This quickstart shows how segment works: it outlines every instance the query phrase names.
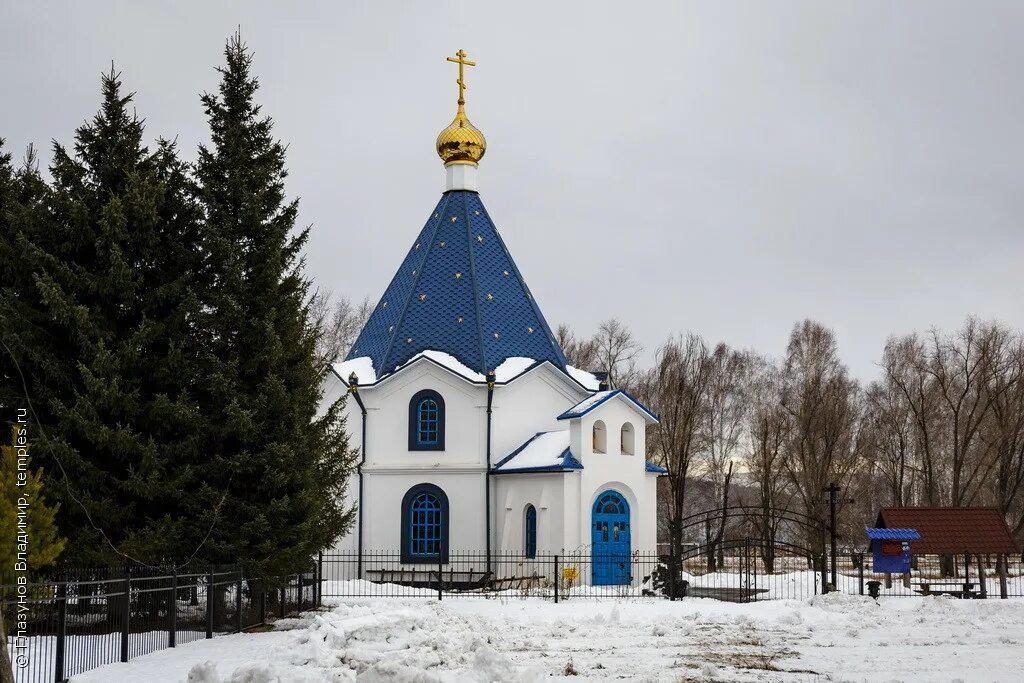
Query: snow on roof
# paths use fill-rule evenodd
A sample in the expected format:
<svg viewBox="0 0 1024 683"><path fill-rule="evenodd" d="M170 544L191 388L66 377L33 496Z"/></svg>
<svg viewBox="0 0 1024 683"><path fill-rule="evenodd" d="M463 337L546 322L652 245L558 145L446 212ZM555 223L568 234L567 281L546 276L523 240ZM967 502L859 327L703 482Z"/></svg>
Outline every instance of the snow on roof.
<svg viewBox="0 0 1024 683"><path fill-rule="evenodd" d="M523 357L510 357L501 363L495 370L495 381L499 383L505 383L517 377L538 362L535 359Z"/></svg>
<svg viewBox="0 0 1024 683"><path fill-rule="evenodd" d="M350 376L354 371L360 384L373 384L376 380L376 374L373 365L372 359L368 357L360 357L333 364L333 370L344 382L348 383Z"/></svg>
<svg viewBox="0 0 1024 683"><path fill-rule="evenodd" d="M474 383L484 383L488 380L484 375L473 370L448 353L429 349L418 353L401 366L396 367L392 372L384 372L385 376L406 367L422 358L426 358L456 374ZM333 369L346 384L351 373L355 372L361 385L373 384L379 378L375 370L372 359L364 356L336 363ZM543 362L532 358L515 356L505 359L495 370L495 381L500 384L512 381L531 368ZM595 390L600 383L592 374L567 365L568 375L589 390Z"/></svg>
<svg viewBox="0 0 1024 683"><path fill-rule="evenodd" d="M559 471L583 469L582 465L572 454L569 449L570 434L568 430L540 432L494 466L494 473Z"/></svg>
<svg viewBox="0 0 1024 683"><path fill-rule="evenodd" d="M597 392L558 416L557 420L573 419L581 417L614 397L618 396L625 400L646 416L651 421L656 423L660 420L654 413L627 392L621 389Z"/></svg>
<svg viewBox="0 0 1024 683"><path fill-rule="evenodd" d="M567 364L566 369L570 376L590 391L597 391L600 387L600 382L596 376L591 373Z"/></svg>

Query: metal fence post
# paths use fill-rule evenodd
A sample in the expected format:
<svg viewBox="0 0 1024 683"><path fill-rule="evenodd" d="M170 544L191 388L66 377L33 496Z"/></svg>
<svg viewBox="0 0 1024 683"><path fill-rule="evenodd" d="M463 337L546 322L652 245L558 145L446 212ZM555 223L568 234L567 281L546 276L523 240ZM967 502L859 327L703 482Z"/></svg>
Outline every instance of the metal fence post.
<svg viewBox="0 0 1024 683"><path fill-rule="evenodd" d="M864 563L865 559L863 553L860 553L859 557L858 568L859 590L859 595L864 595Z"/></svg>
<svg viewBox="0 0 1024 683"><path fill-rule="evenodd" d="M557 604L559 601L559 586L560 580L559 561L559 557L556 553L554 556L554 602Z"/></svg>
<svg viewBox="0 0 1024 683"><path fill-rule="evenodd" d="M58 613L58 618L56 639L55 662L55 682L60 683L66 679L65 674L65 656L67 613L67 581L58 583L57 587Z"/></svg>
<svg viewBox="0 0 1024 683"><path fill-rule="evenodd" d="M168 610L169 618L168 641L168 646L172 648L176 647L177 613L178 574L176 564L172 569L170 596Z"/></svg>
<svg viewBox="0 0 1024 683"><path fill-rule="evenodd" d="M212 639L213 635L214 613L213 614L214 606L213 597L214 585L214 570L212 566L209 570L207 580L207 586L206 625L206 639Z"/></svg>
<svg viewBox="0 0 1024 683"><path fill-rule="evenodd" d="M322 607L322 595L323 573L323 553L322 551L318 553L317 575L316 592L316 607Z"/></svg>
<svg viewBox="0 0 1024 683"><path fill-rule="evenodd" d="M669 545L668 588L669 586L670 601L675 601L676 597L675 583L676 579L676 573L675 552L674 543L670 542Z"/></svg>
<svg viewBox="0 0 1024 683"><path fill-rule="evenodd" d="M126 568L124 584L124 592L123 621L121 634L120 653L120 662L128 662L129 648L130 620L131 611L130 596L131 586L131 568Z"/></svg>
<svg viewBox="0 0 1024 683"><path fill-rule="evenodd" d="M820 559L822 589L822 593L826 595L829 591L828 576L828 571L826 559L826 553L823 551L820 556L819 561Z"/></svg>
<svg viewBox="0 0 1024 683"><path fill-rule="evenodd" d="M442 582L443 570L443 559L442 550L439 544L438 549L438 600L441 601L443 594Z"/></svg>
<svg viewBox="0 0 1024 683"><path fill-rule="evenodd" d="M236 633L240 633L242 630L242 598L243 576L243 570L240 565L238 568L238 574L236 582L236 586L235 607L236 607L235 618Z"/></svg>

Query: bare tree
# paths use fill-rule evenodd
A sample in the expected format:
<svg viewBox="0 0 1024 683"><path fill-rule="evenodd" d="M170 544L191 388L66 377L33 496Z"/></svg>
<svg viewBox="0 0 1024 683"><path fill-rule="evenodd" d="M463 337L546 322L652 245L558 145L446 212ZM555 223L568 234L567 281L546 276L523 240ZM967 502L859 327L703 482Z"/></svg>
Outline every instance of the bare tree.
<svg viewBox="0 0 1024 683"><path fill-rule="evenodd" d="M884 349L882 366L885 372L885 381L888 387L902 397L903 407L907 409L913 425L915 458L921 479L921 496L927 505L942 505L941 485L944 470L942 459L944 451L941 400L932 377L927 368L926 351L925 345L917 335L910 335L902 338L890 338Z"/></svg>
<svg viewBox="0 0 1024 683"><path fill-rule="evenodd" d="M714 501L723 501L721 512L722 519L717 535L707 534L709 564L708 571L714 571L714 558L717 551L720 561L722 552L720 545L725 530L726 504L733 460L739 457L744 433L748 402L747 394L752 362L750 355L730 348L725 344L719 343L709 357L710 369L708 395L708 408L703 426L701 440L705 447L701 455L702 473L712 483Z"/></svg>
<svg viewBox="0 0 1024 683"><path fill-rule="evenodd" d="M701 441L708 408L708 395L711 372L710 354L706 343L697 335L689 334L684 337L673 337L657 350L655 367L643 377L640 387L641 396L659 415L660 423L649 430L648 439L649 451L653 452L667 470L668 499L666 513L670 541L677 557L682 549L682 520L685 515L686 488L695 456L703 446Z"/></svg>
<svg viewBox="0 0 1024 683"><path fill-rule="evenodd" d="M825 523L828 519L827 507L822 491L833 481L844 486L857 464L860 411L859 390L856 382L848 377L847 368L839 361L834 333L819 323L807 319L794 327L788 345L782 380L782 405L789 417L791 426L786 446L785 470L807 516ZM808 530L808 547L817 553L823 550L821 534Z"/></svg>
<svg viewBox="0 0 1024 683"><path fill-rule="evenodd" d="M766 572L774 572L775 556L774 550L779 528L790 501L784 469L785 446L789 440L790 426L789 416L781 403L781 372L775 364L762 359L755 359L753 363L756 369L749 385L749 408L746 413L748 446L744 460L749 475L756 488L759 513L754 521L762 544L762 558Z"/></svg>
<svg viewBox="0 0 1024 683"><path fill-rule="evenodd" d="M335 362L346 355L372 312L372 306L368 297L357 303L344 296L333 298L331 291L320 291L312 297L309 308L309 314L312 321L320 331L317 347L318 358L324 366Z"/></svg>
<svg viewBox="0 0 1024 683"><path fill-rule="evenodd" d="M991 398L988 415L982 437L991 453L994 469L994 481L988 488L992 489L993 502L1002 509L1008 520L1012 531L1018 539L1024 534L1024 339L1018 334L1005 347L996 371L989 375L984 390Z"/></svg>
<svg viewBox="0 0 1024 683"><path fill-rule="evenodd" d="M602 370L607 371L609 386L613 388L632 387L640 380L636 360L642 348L625 325L616 319L612 318L601 323L598 331L593 340L596 345L596 361Z"/></svg>
<svg viewBox="0 0 1024 683"><path fill-rule="evenodd" d="M913 503L917 479L914 418L910 406L900 390L888 379L871 384L866 393L867 409L867 422L870 427L870 460L884 480L886 490L884 504L902 507Z"/></svg>
<svg viewBox="0 0 1024 683"><path fill-rule="evenodd" d="M556 333L557 340L569 364L578 368L589 371L597 370L597 342L595 338L585 340L578 338L567 324L563 323L558 326Z"/></svg>

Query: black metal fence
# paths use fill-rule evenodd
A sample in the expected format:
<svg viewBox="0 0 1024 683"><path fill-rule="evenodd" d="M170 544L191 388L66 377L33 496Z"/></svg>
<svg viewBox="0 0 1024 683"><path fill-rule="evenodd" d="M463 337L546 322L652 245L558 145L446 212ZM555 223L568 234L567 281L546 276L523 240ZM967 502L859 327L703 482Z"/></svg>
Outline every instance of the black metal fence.
<svg viewBox="0 0 1024 683"><path fill-rule="evenodd" d="M865 595L872 594L872 581L879 597L909 597L939 595L973 598L1024 598L1024 558L1020 555L919 555L913 557L912 571L908 575L877 573L873 571L871 554L855 550L837 553L837 586L840 591Z"/></svg>
<svg viewBox="0 0 1024 683"><path fill-rule="evenodd" d="M319 605L320 593L316 569L272 583L283 587L267 590L268 583L245 575L239 567L215 567L199 570L149 570L110 568L82 571L24 585L0 586L7 635L15 679L19 683L42 683L59 682L99 666L126 661L148 653L219 634L240 632Z"/></svg>
<svg viewBox="0 0 1024 683"><path fill-rule="evenodd" d="M805 599L831 590L831 561L826 553L816 555L780 542L768 548L752 538L723 543L713 552L684 552L677 558L672 553L635 552L628 556L598 557L586 551L563 554L538 554L534 557L513 553L486 554L482 552L452 552L439 564L406 564L398 551L370 551L362 553L327 553L318 558L323 598L386 598L505 597L540 598L555 601L610 598L711 598L736 602L782 599ZM869 595L872 580L880 584L880 597L910 597L945 594L961 597L1024 597L1024 563L1021 556L980 558L981 578L978 558L973 558L969 576L965 578L963 555L952 560L931 556L919 557L910 578L873 573L870 556L855 550L836 554L837 589L843 593ZM958 568L956 576L944 577L943 567L951 561Z"/></svg>
<svg viewBox="0 0 1024 683"><path fill-rule="evenodd" d="M773 572L758 568L760 560L753 545L727 547L716 560L716 568L709 570L705 557L638 552L625 556L594 556L589 550L563 554L538 554L533 557L515 553L493 554L489 560L484 552L452 552L439 564L403 564L400 553L392 551L323 554L319 560L323 598L441 598L453 596L485 598L494 596L550 599L554 601L612 598L659 598L705 597L740 602L778 598L801 599L821 592L821 559L809 564L806 558L778 550Z"/></svg>
<svg viewBox="0 0 1024 683"><path fill-rule="evenodd" d="M531 557L518 553L452 552L439 564L405 564L397 551L322 554L309 572L288 577L282 588L266 589L267 582L246 576L237 566L185 571L91 570L19 586L0 586L15 679L20 683L51 683L105 665L214 635L240 632L320 605L323 598L426 598L467 597L538 598L556 601L617 598L711 598L739 602L779 599L805 599L828 590L830 558L779 543L766 547L750 538L721 544L711 552L693 548L679 555L635 552L628 556L595 556L588 550ZM919 556L909 577L873 573L870 556L855 550L836 554L838 591L868 595L875 587L880 598L943 595L976 598L1024 598L1024 559L1020 556Z"/></svg>

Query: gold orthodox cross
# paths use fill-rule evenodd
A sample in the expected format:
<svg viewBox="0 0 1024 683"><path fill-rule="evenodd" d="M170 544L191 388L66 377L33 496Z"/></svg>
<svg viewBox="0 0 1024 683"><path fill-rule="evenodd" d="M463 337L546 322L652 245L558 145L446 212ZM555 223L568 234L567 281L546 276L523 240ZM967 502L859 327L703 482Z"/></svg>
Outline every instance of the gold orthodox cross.
<svg viewBox="0 0 1024 683"><path fill-rule="evenodd" d="M476 62L467 60L466 58L467 54L461 49L457 52L455 57L446 57L447 61L459 64L459 68L457 83L459 87L459 94L458 105L465 105L464 94L466 87L464 80L464 66L476 66Z"/></svg>

